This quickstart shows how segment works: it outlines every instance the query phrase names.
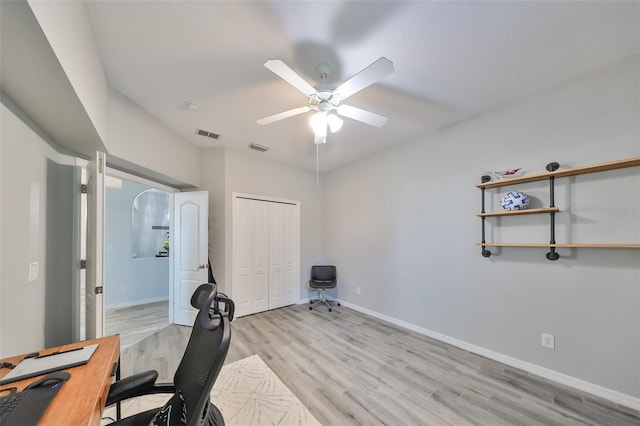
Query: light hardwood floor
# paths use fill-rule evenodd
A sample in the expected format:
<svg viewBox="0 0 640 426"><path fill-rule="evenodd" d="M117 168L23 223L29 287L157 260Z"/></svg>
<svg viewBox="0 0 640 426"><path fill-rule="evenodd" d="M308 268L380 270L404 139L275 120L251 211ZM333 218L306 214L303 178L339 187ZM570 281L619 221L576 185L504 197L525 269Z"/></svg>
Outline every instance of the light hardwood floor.
<svg viewBox="0 0 640 426"><path fill-rule="evenodd" d="M169 324L169 309L168 300L157 302L105 310L105 335L120 334L120 344L123 349L151 335Z"/></svg>
<svg viewBox="0 0 640 426"><path fill-rule="evenodd" d="M640 425L639 412L549 381L343 307L331 313L321 308L310 312L305 304L283 308L237 319L232 322L232 338L227 363L257 354L323 425L613 425ZM161 380L171 380L189 336L190 328L171 325L123 351L122 358L123 375L151 368L159 370Z"/></svg>

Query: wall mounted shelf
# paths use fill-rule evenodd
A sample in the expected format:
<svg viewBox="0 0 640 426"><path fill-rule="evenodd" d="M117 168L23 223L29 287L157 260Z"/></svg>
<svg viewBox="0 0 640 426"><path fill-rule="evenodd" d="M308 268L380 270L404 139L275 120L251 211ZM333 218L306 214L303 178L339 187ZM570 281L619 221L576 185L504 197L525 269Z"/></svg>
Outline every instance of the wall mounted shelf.
<svg viewBox="0 0 640 426"><path fill-rule="evenodd" d="M530 209L498 212L480 213L476 216L483 217L509 216L516 215L539 214L543 214L553 212L558 212L559 208L556 207L552 208L544 208Z"/></svg>
<svg viewBox="0 0 640 426"><path fill-rule="evenodd" d="M640 249L640 244L594 244L572 243L555 243L555 214L561 210L554 205L555 191L554 185L556 178L573 176L619 169L631 167L640 166L640 157L633 158L577 167L558 171L559 163L549 163L546 167L548 172L519 177L509 178L501 180L491 181L489 176L483 176L481 184L476 185L482 192L481 213L476 215L482 219L482 242L477 244L482 247L481 253L483 257L491 257L491 252L485 247L544 247L550 250L545 257L550 260L557 260L559 255L554 249L559 248L595 248L628 249ZM491 217L518 216L532 214L549 214L550 220L550 243L499 243L485 242L485 226L486 218ZM539 181L549 180L550 207L511 211L485 212L485 190L488 189Z"/></svg>
<svg viewBox="0 0 640 426"><path fill-rule="evenodd" d="M491 181L475 185L479 188L494 188L531 182L547 180L551 177L565 177L592 173L619 169L637 166L640 166L640 157L634 157L632 158L584 166L561 170L556 170L551 172L511 178L507 178L502 180Z"/></svg>
<svg viewBox="0 0 640 426"><path fill-rule="evenodd" d="M553 244L545 243L476 243L480 246L501 247L544 247L567 248L607 248L630 249L640 249L640 244L592 244L572 243L568 244L560 243Z"/></svg>

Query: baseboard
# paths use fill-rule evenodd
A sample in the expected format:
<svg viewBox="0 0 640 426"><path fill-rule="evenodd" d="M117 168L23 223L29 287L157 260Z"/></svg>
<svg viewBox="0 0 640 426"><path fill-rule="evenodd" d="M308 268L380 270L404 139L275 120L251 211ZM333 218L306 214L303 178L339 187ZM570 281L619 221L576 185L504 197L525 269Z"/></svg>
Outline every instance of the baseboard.
<svg viewBox="0 0 640 426"><path fill-rule="evenodd" d="M345 301L340 300L342 305L349 308L404 328L435 339L452 345L462 349L485 357L553 381L616 403L640 411L640 399L602 386L598 385L543 367L487 349L410 323L397 319Z"/></svg>
<svg viewBox="0 0 640 426"><path fill-rule="evenodd" d="M160 297L158 298L145 299L139 300L135 300L112 304L108 305L105 305L105 309L117 309L144 304L152 303L169 300L169 297Z"/></svg>

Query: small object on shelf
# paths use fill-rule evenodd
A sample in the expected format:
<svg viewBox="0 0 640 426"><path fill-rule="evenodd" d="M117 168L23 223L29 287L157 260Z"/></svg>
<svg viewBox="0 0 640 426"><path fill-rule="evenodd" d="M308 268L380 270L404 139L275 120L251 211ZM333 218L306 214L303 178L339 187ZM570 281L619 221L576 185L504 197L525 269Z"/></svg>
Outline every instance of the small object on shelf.
<svg viewBox="0 0 640 426"><path fill-rule="evenodd" d="M498 171L484 172L483 177L482 175L481 181L484 183L488 182L492 180L500 180L517 176L521 168L514 169L506 170L502 171Z"/></svg>
<svg viewBox="0 0 640 426"><path fill-rule="evenodd" d="M508 193L500 200L500 204L504 210L512 211L513 210L523 210L527 208L529 204L529 197L526 193L513 191Z"/></svg>

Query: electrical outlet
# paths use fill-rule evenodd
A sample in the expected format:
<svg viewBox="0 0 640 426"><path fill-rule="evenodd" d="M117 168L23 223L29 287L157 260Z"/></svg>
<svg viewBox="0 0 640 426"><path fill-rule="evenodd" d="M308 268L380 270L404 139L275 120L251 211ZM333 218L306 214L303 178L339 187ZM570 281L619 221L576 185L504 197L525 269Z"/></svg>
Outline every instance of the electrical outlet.
<svg viewBox="0 0 640 426"><path fill-rule="evenodd" d="M541 333L541 343L543 347L546 347L551 349L555 349L555 339L554 335L549 334L545 333Z"/></svg>
<svg viewBox="0 0 640 426"><path fill-rule="evenodd" d="M121 292L127 292L128 290L128 286L126 285L121 285Z"/></svg>
<svg viewBox="0 0 640 426"><path fill-rule="evenodd" d="M356 295L360 295L361 293L361 289L360 287L356 287Z"/></svg>
<svg viewBox="0 0 640 426"><path fill-rule="evenodd" d="M34 262L29 264L28 279L29 282L36 280L39 278L39 264L38 262Z"/></svg>

